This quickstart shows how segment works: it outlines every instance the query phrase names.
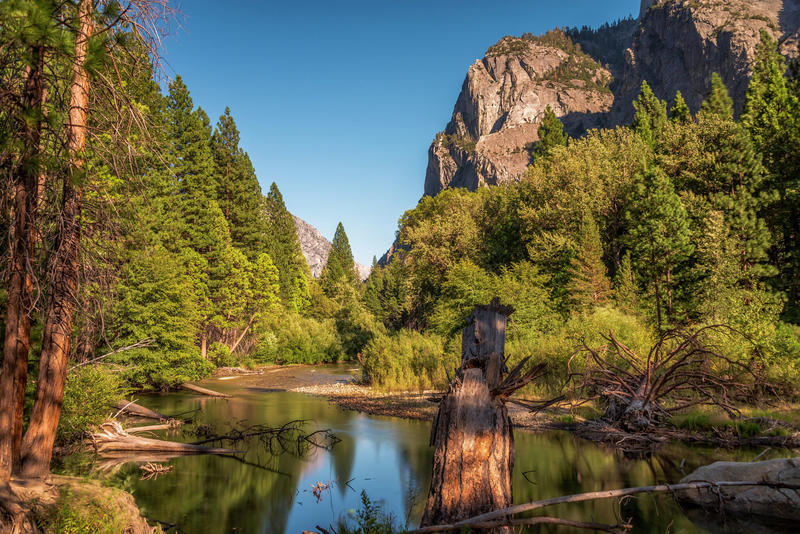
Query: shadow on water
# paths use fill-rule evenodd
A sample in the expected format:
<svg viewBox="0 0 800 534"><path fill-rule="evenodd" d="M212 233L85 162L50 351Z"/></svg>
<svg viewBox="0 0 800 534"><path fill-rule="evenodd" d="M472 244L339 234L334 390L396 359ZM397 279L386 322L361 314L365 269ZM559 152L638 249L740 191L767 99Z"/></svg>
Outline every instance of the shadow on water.
<svg viewBox="0 0 800 534"><path fill-rule="evenodd" d="M256 441L248 444L248 453L241 458L213 456L192 456L153 458L173 466L171 471L145 481L137 464L106 465L82 455L65 459L64 471L76 472L96 471L131 492L146 517L176 525L179 533L292 533L336 523L338 518L359 507L361 490L403 522L416 525L421 517L430 480L433 451L428 444L431 423L369 416L337 408L323 400L295 393L259 391L239 379L214 383L213 388L236 396L230 399L213 399L180 392L140 397L140 404L170 415L200 408L195 423L209 425L219 433L241 423L279 426L296 419L308 420L307 430L330 429L341 441L330 450L307 446L305 455L292 451L272 456ZM761 451L729 452L673 446L648 459L629 458L563 432L530 433L517 430L515 436L517 454L513 484L516 503L587 491L645 485L657 482L675 482L698 466L722 459L749 459ZM598 501L572 504L548 509L548 513L564 518L612 523L631 518L637 532L706 532L686 517L669 495L645 495L622 502ZM192 435L170 434L169 439L193 440ZM556 532L556 528L539 527L535 532ZM311 488L321 482L318 500Z"/></svg>

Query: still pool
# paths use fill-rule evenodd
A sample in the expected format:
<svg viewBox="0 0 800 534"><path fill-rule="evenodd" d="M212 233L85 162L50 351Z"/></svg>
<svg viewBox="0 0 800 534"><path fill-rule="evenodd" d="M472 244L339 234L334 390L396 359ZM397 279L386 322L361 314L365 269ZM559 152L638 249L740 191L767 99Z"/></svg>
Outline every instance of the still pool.
<svg viewBox="0 0 800 534"><path fill-rule="evenodd" d="M203 384L233 396L229 399L218 399L181 392L138 397L141 404L168 415L187 414L206 429L218 433L253 424L279 426L293 420L305 420L306 432L328 429L340 440L330 450L313 446L274 446L271 453L262 441L252 440L234 447L249 449L242 457L186 456L164 460L173 469L154 478L145 478L137 463L110 462L83 455L66 458L62 469L69 472L92 472L131 492L146 518L176 526L167 531L194 534L243 533L299 533L319 525L327 528L359 508L362 491L396 517L399 525L417 526L428 490L433 451L429 444L430 423L393 418L370 416L334 407L324 399L262 387L250 376L208 381ZM562 432L535 433L517 430L515 436L517 452L513 484L516 503L582 492L653 484L657 482L675 482L697 467L718 460L749 460L761 451L729 451L671 446L648 458L633 458ZM711 527L701 527L703 518L688 519L669 495L643 495L623 501L595 501L549 508L547 514L575 520L613 523L630 519L636 533L725 532ZM199 438L174 431L160 436L190 442ZM537 527L535 532L569 532L568 528ZM771 451L769 457L781 456L781 451Z"/></svg>

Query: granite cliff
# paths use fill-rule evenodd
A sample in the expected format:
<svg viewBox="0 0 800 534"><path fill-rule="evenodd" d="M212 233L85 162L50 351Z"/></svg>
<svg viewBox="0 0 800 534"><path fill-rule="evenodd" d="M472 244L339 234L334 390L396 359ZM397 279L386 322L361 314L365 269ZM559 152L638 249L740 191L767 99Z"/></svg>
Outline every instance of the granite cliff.
<svg viewBox="0 0 800 534"><path fill-rule="evenodd" d="M319 278L327 260L332 245L316 228L298 217L293 215L296 229L302 252L306 259L311 271L312 277ZM354 265L360 279L365 280L369 275L371 268L355 262Z"/></svg>
<svg viewBox="0 0 800 534"><path fill-rule="evenodd" d="M530 162L530 146L538 140L537 127L548 105L556 112L571 135L579 135L588 129L628 123L634 114L631 103L638 93L642 80L647 80L658 97L671 101L678 89L695 112L709 90L711 74L718 71L729 88L738 112L742 106L756 46L763 28L779 39L786 56L797 55L800 20L800 0L642 0L639 16L593 30L587 28L552 31L540 36L505 37L488 49L485 57L470 65L450 121L430 145L424 193L431 196L448 187L476 188L520 179Z"/></svg>

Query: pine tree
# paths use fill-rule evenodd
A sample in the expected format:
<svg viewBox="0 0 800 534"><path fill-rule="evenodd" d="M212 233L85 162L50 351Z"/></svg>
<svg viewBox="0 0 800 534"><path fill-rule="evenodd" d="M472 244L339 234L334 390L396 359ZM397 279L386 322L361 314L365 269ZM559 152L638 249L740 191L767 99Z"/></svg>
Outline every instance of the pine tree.
<svg viewBox="0 0 800 534"><path fill-rule="evenodd" d="M532 155L534 159L542 157L549 153L552 148L558 146L566 146L568 137L564 132L564 128L563 124L549 105L548 105L541 123L538 128L538 135L539 139L532 149Z"/></svg>
<svg viewBox="0 0 800 534"><path fill-rule="evenodd" d="M681 92L677 90L674 102L669 114L670 120L675 123L682 124L686 124L692 120L691 112L683 97Z"/></svg>
<svg viewBox="0 0 800 534"><path fill-rule="evenodd" d="M339 222L336 228L332 243L331 249L324 268L320 276L320 282L324 292L329 296L336 294L338 290L338 285L343 283L355 287L358 282L358 276L355 270L354 261L348 238L341 222Z"/></svg>
<svg viewBox="0 0 800 534"><path fill-rule="evenodd" d="M761 209L774 236L774 251L780 270L780 287L788 292L789 298L787 305L789 315L800 316L800 192L800 132L800 93L792 78L786 79L787 68L776 41L766 31L762 31L761 41L757 48L752 77L747 92L741 122L749 131L756 149L762 155L766 170L766 179L761 189L773 195Z"/></svg>
<svg viewBox="0 0 800 534"><path fill-rule="evenodd" d="M633 124L634 131L652 147L655 147L667 122L667 103L657 98L647 82L643 81L641 87L641 91L638 97L633 103L635 112Z"/></svg>
<svg viewBox="0 0 800 534"><path fill-rule="evenodd" d="M175 181L175 186L181 194L192 193L201 194L207 198L214 198L213 167L213 159L210 148L210 127L208 117L202 109L193 110L193 103L188 89L179 75L170 85L166 108L166 116L168 149L166 159Z"/></svg>
<svg viewBox="0 0 800 534"><path fill-rule="evenodd" d="M754 145L748 131L741 124L734 121L731 114L703 112L698 115L697 129L699 136L701 155L693 162L692 169L696 181L695 192L707 198L713 208L722 212L729 227L739 245L738 256L742 270L755 269L755 275L762 277L770 274L767 264L767 251L773 238L760 214L763 208L762 187L764 179L764 168L761 162L761 156Z"/></svg>
<svg viewBox="0 0 800 534"><path fill-rule="evenodd" d="M614 281L613 295L616 306L621 310L629 314L635 314L639 312L639 291L636 282L630 253L629 251L624 254Z"/></svg>
<svg viewBox="0 0 800 534"><path fill-rule="evenodd" d="M723 119L733 119L733 101L720 75L715 72L711 78L711 89L708 96L701 106L698 116L703 115L715 115Z"/></svg>
<svg viewBox="0 0 800 534"><path fill-rule="evenodd" d="M570 281L567 288L569 299L575 309L581 311L604 304L609 298L611 294L611 286L606 267L602 260L603 252L602 243L598 227L590 213L585 213L577 239L577 254L570 264Z"/></svg>
<svg viewBox="0 0 800 534"><path fill-rule="evenodd" d="M308 265L302 253L293 217L286 208L281 194L276 184L273 182L267 195L264 200L264 210L267 230L266 239L267 252L278 270L279 276L281 301L289 309L296 312L304 311L309 303L310 294L309 281L310 275Z"/></svg>
<svg viewBox="0 0 800 534"><path fill-rule="evenodd" d="M239 146L239 132L227 106L224 113L220 116L211 139L211 144L215 165L215 197L229 224L233 244L247 255L252 261L265 250L266 222L261 208L262 200L261 190L249 157Z"/></svg>
<svg viewBox="0 0 800 534"><path fill-rule="evenodd" d="M383 270L378 263L376 257L373 257L370 273L365 283L364 298L363 298L366 309L375 316L382 319L382 309L380 299L383 286Z"/></svg>
<svg viewBox="0 0 800 534"><path fill-rule="evenodd" d="M669 177L658 167L652 167L641 175L631 196L631 203L627 216L629 226L628 243L638 275L651 287L656 306L656 320L660 328L673 318L675 310L674 291L681 273L680 269L694 249L690 238L689 225L687 213Z"/></svg>

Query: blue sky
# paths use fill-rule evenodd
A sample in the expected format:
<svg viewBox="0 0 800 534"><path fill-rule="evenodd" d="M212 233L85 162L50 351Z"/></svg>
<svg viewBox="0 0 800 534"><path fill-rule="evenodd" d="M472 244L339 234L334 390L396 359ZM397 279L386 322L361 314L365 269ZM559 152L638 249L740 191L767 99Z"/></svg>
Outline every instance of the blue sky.
<svg viewBox="0 0 800 534"><path fill-rule="evenodd" d="M241 133L241 146L249 153L264 191L275 180L290 211L317 227L330 240L339 220L344 224L356 260L366 264L386 250L394 238L399 216L416 204L423 192L428 147L437 132L445 128L469 66L501 37L526 32L541 33L556 26L593 26L638 13L640 0L566 0L558 3L541 0L369 0L257 2L240 0L186 0L181 3L181 25L164 42L168 76L182 75L196 104L205 108L213 122L229 105Z"/></svg>

